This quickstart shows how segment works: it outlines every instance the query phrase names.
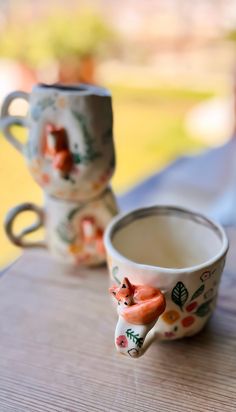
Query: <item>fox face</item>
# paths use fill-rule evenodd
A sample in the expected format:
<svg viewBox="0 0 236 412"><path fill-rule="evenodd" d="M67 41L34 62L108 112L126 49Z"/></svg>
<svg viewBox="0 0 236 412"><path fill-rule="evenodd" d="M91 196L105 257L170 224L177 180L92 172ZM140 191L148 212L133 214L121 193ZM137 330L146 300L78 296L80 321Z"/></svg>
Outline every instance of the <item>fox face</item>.
<svg viewBox="0 0 236 412"><path fill-rule="evenodd" d="M119 287L115 286L112 286L109 290L110 292L118 302L118 305L120 305L123 307L130 306L134 303L133 300L133 287L129 281L128 278L124 278L123 282L122 283Z"/></svg>
<svg viewBox="0 0 236 412"><path fill-rule="evenodd" d="M159 317L161 313L165 310L165 297L163 293L158 289L148 285L132 285L126 277L119 286L112 286L109 290L112 295L118 302L118 306L117 308L118 314L122 316L128 323L132 324L141 325L147 324L152 322Z"/></svg>

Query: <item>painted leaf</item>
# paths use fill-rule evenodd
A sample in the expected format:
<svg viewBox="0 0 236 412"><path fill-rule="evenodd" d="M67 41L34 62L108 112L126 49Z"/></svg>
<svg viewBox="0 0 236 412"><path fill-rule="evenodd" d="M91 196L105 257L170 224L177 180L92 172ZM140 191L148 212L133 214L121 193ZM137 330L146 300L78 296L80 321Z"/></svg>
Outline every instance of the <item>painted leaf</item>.
<svg viewBox="0 0 236 412"><path fill-rule="evenodd" d="M120 284L121 283L117 276L116 275L118 274L119 270L118 266L116 266L112 268L112 273L114 280L118 283L116 284Z"/></svg>
<svg viewBox="0 0 236 412"><path fill-rule="evenodd" d="M81 155L78 153L72 153L73 158L73 162L76 164L80 164L81 162Z"/></svg>
<svg viewBox="0 0 236 412"><path fill-rule="evenodd" d="M191 312L197 308L198 304L198 303L197 301L193 301L185 307L185 309L187 312Z"/></svg>
<svg viewBox="0 0 236 412"><path fill-rule="evenodd" d="M112 270L112 272L114 276L117 275L117 274L119 270L118 266L114 266Z"/></svg>
<svg viewBox="0 0 236 412"><path fill-rule="evenodd" d="M211 311L210 304L211 304L213 299L211 299L205 302L201 305L200 305L195 313L197 316L202 317L206 316Z"/></svg>
<svg viewBox="0 0 236 412"><path fill-rule="evenodd" d="M136 333L135 335L135 331L134 331L131 328L127 329L125 333L126 333L127 337L135 343L140 348L142 347L144 340L145 339L141 337L140 338L139 333Z"/></svg>
<svg viewBox="0 0 236 412"><path fill-rule="evenodd" d="M172 291L172 295L171 295L173 302L177 305L182 309L188 298L188 291L184 284L182 282L178 282L175 286Z"/></svg>
<svg viewBox="0 0 236 412"><path fill-rule="evenodd" d="M202 294L205 288L205 286L203 283L193 294L191 298L191 301L195 299Z"/></svg>
<svg viewBox="0 0 236 412"><path fill-rule="evenodd" d="M74 233L74 229L72 225L71 227L67 222L60 222L56 229L56 232L61 240L66 243L70 244L74 242L76 238L76 233Z"/></svg>
<svg viewBox="0 0 236 412"><path fill-rule="evenodd" d="M83 133L83 137L85 145L85 154L82 156L80 156L80 163L86 164L86 163L90 162L99 157L101 157L101 153L96 150L96 139L90 135L89 129L88 129L84 115L75 111L72 111L72 113L79 123L81 128L82 128Z"/></svg>

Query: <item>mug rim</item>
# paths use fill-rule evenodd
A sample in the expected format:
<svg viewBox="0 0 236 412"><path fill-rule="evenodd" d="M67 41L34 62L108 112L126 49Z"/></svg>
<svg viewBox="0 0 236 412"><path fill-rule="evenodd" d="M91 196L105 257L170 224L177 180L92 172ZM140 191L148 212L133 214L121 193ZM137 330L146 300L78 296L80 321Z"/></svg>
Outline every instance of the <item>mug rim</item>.
<svg viewBox="0 0 236 412"><path fill-rule="evenodd" d="M54 91L64 94L84 96L89 96L94 95L104 97L111 97L111 93L108 89L104 87L86 83L75 83L68 85L61 83L57 82L59 83L53 83L49 84L45 83L38 83L33 86L32 91L31 93L38 92Z"/></svg>
<svg viewBox="0 0 236 412"><path fill-rule="evenodd" d="M119 214L113 218L105 230L104 239L105 248L107 252L123 263L131 265L130 264L138 269L155 270L165 273L169 273L182 274L199 271L210 266L221 259L227 253L229 246L229 242L225 231L221 224L218 223L214 220L207 217L203 214L187 208L171 205L155 205L142 208L134 209L128 212ZM135 261L128 258L123 255L113 246L112 237L117 230L117 232L131 222L136 220L140 217L155 216L157 211L161 211L162 210L171 213L176 212L190 215L196 222L196 218L209 227L220 235L222 244L218 253L213 256L213 257L202 263L188 267L178 268L171 268L135 262Z"/></svg>

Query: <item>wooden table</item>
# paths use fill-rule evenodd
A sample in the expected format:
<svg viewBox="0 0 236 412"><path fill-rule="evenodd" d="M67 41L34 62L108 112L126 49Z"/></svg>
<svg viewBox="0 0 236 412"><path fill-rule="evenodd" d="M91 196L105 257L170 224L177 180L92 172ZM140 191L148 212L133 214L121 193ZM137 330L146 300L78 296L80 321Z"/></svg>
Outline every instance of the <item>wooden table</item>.
<svg viewBox="0 0 236 412"><path fill-rule="evenodd" d="M113 344L113 330L117 317L112 311L107 289L108 282L106 269L84 270L64 270L50 259L47 253L38 250L27 252L2 275L0 286L0 412L15 411L19 412L34 411L81 411L154 412L175 411L219 412L236 411L236 229L230 229L231 248L221 287L217 309L207 328L196 337L174 342L155 343L142 358L135 360L120 356L115 351Z"/></svg>

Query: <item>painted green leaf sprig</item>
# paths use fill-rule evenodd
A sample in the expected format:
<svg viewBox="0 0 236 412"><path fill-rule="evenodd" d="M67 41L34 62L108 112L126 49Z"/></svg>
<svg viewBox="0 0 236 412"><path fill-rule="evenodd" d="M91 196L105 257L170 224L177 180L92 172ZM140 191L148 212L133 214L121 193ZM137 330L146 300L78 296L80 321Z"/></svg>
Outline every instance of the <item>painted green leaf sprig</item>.
<svg viewBox="0 0 236 412"><path fill-rule="evenodd" d="M114 279L118 285L121 283L117 276L119 271L119 270L118 266L116 266L112 268L112 275Z"/></svg>
<svg viewBox="0 0 236 412"><path fill-rule="evenodd" d="M127 329L125 333L126 333L127 337L131 340L140 348L142 347L144 340L143 338L139 337L139 333L134 334L136 333L130 328L128 329Z"/></svg>
<svg viewBox="0 0 236 412"><path fill-rule="evenodd" d="M95 138L91 136L87 126L85 118L81 113L74 111L71 112L79 123L82 129L85 145L85 154L77 154L77 156L76 157L73 153L74 158L77 162L78 163L86 163L90 162L99 157L101 157L101 153L96 149L96 142Z"/></svg>

